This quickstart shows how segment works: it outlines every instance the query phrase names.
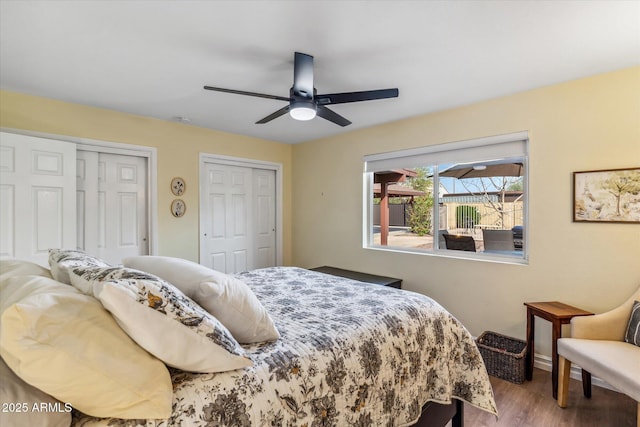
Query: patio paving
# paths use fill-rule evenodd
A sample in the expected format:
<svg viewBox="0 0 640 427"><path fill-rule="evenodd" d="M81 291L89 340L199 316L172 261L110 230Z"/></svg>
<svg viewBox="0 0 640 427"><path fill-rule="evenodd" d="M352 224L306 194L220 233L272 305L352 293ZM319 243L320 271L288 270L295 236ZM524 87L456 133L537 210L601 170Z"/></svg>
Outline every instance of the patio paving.
<svg viewBox="0 0 640 427"><path fill-rule="evenodd" d="M388 236L388 246L412 248L431 249L433 248L433 237L430 235L420 236L407 230L397 230L395 231L391 231ZM374 244L379 245L380 243L380 233L374 233Z"/></svg>
<svg viewBox="0 0 640 427"><path fill-rule="evenodd" d="M433 249L433 236L429 235L420 236L411 232L407 229L389 231L387 247L397 247L421 249ZM454 234L460 234L469 235L473 237L475 241L477 251L482 251L484 247L482 239L482 232L473 231L464 229L458 229L456 230L449 230L449 233ZM380 233L374 233L373 242L376 246L380 244Z"/></svg>

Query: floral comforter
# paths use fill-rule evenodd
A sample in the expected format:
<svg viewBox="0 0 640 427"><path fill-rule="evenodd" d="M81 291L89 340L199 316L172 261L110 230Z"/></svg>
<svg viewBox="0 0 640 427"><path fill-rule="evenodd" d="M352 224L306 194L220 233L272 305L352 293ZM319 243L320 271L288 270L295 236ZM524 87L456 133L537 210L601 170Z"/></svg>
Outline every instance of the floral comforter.
<svg viewBox="0 0 640 427"><path fill-rule="evenodd" d="M281 335L277 342L243 346L254 363L251 368L216 374L197 374L171 370L174 387L173 416L166 420L132 420L98 419L74 413L74 425L79 426L109 425L114 426L308 426L408 426L418 419L422 407L428 400L448 404L453 396L497 415L493 393L482 359L470 334L457 320L436 302L423 295L351 280L293 267L274 267L242 273L236 275L248 284L270 313Z"/></svg>

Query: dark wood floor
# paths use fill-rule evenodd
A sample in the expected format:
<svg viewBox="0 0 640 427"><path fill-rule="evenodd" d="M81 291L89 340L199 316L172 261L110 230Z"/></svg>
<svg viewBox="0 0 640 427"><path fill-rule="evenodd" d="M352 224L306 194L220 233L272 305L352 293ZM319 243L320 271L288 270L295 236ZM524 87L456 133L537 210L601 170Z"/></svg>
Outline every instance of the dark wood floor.
<svg viewBox="0 0 640 427"><path fill-rule="evenodd" d="M465 404L465 427L479 427L483 426L502 427L620 427L636 427L637 402L623 394L593 386L592 398L588 399L583 396L581 381L571 380L567 409L561 409L551 395L551 372L535 369L532 381L518 385L490 376L499 413L498 421L494 416Z"/></svg>

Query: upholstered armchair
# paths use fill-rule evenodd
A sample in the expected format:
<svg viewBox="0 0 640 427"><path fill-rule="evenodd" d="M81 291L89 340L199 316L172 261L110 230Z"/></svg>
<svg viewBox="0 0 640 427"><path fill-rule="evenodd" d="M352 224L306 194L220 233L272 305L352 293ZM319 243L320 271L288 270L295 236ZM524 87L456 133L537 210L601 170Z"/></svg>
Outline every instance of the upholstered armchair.
<svg viewBox="0 0 640 427"><path fill-rule="evenodd" d="M637 426L640 427L640 346L625 342L625 335L629 323L634 302L640 300L640 287L629 299L619 306L607 312L592 316L576 317L571 320L571 337L558 339L559 371L558 394L558 405L563 408L567 406L568 388L569 384L571 364L574 363L583 369L583 384L585 397L590 397L590 374L597 376L621 392L629 396L638 402Z"/></svg>

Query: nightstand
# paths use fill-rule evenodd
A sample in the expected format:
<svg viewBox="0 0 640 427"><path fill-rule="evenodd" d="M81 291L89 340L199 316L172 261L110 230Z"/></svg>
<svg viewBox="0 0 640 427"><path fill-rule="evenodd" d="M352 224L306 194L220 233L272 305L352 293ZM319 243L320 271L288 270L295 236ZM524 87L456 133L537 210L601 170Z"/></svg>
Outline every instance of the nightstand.
<svg viewBox="0 0 640 427"><path fill-rule="evenodd" d="M527 346L525 370L527 381L532 379L534 363L534 344L535 322L535 315L552 323L552 377L553 397L557 399L558 375L558 364L557 341L561 336L561 328L563 324L569 324L572 318L578 316L582 316L593 315L593 313L556 301L549 302L525 302L524 304L527 308L527 335L526 340ZM587 375L590 381L590 376L583 371L583 381Z"/></svg>
<svg viewBox="0 0 640 427"><path fill-rule="evenodd" d="M401 289L402 279L376 275L348 270L338 268L329 266L323 266L319 267L310 269L310 270L347 278L364 282L371 283Z"/></svg>

